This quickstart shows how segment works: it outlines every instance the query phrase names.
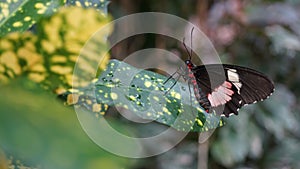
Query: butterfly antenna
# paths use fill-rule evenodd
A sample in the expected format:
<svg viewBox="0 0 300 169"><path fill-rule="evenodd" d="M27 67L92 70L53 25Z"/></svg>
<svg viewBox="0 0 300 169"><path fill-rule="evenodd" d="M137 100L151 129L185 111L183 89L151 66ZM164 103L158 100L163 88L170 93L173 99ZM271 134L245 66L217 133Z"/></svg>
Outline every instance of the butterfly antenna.
<svg viewBox="0 0 300 169"><path fill-rule="evenodd" d="M193 43L192 37L194 29L194 26L191 31L191 37L190 35L191 43L190 56L190 61L192 58L192 53L193 55L192 48L193 50L192 45L192 41Z"/></svg>
<svg viewBox="0 0 300 169"><path fill-rule="evenodd" d="M191 56L188 49L187 48L185 42L185 38L183 38L183 44L188 54L189 58L189 60L191 60Z"/></svg>

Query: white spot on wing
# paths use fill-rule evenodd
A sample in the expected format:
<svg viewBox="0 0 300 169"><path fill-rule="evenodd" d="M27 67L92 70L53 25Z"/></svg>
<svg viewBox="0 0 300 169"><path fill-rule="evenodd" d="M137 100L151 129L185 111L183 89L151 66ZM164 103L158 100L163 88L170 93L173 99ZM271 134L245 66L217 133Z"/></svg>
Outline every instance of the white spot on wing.
<svg viewBox="0 0 300 169"><path fill-rule="evenodd" d="M236 69L235 72L233 70L235 69L230 69L227 71L228 75L228 79L232 82L239 82L239 76L236 72Z"/></svg>
<svg viewBox="0 0 300 169"><path fill-rule="evenodd" d="M233 69L228 69L227 73L228 75L228 80L233 83L233 85L237 88L238 92L238 94L240 94L240 90L242 86L242 84L239 79L239 74L238 76L237 70Z"/></svg>

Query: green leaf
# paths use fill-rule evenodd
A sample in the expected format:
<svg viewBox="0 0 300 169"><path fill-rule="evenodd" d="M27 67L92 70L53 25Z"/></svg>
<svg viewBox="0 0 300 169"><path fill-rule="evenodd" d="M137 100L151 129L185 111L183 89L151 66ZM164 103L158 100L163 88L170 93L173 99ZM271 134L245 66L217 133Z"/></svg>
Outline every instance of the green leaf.
<svg viewBox="0 0 300 169"><path fill-rule="evenodd" d="M100 15L95 9L86 9L75 7L61 8L56 14L48 18L41 20L37 25L38 28L37 35L27 31L23 33L16 32L8 34L8 35L0 39L0 84L5 83L14 78L23 75L36 82L42 84L45 88L59 92L59 89L64 90L72 87L72 73L79 54L83 61L77 64L80 69L86 75L92 74L92 67L98 66L97 59L101 59L104 63L99 65L99 71L103 70L110 56L106 52L108 49L108 45L103 37L107 36L112 29L97 34L97 39L85 45L85 50L81 50L86 42L100 27L110 22L111 17ZM76 87L88 85L86 84L79 84Z"/></svg>
<svg viewBox="0 0 300 169"><path fill-rule="evenodd" d="M59 88L67 89L73 87L82 87L87 85L89 83L84 83L76 84L72 83L72 78L76 79L78 77L71 76L76 63L77 68L87 77L92 74L95 67L102 71L107 63L109 56L106 52L108 51L108 45L105 38L110 34L113 28L110 28L105 31L96 32L102 27L111 21L110 17L99 14L95 9L85 9L77 7L61 8L57 13L48 19L42 20L38 25L40 28L38 32L39 38L38 40L40 48L38 52L43 54L45 68L46 70L46 78L42 83L47 86L52 90ZM98 64L98 60L102 60L104 64ZM79 54L81 61L77 61ZM94 40L89 40L91 38Z"/></svg>
<svg viewBox="0 0 300 169"><path fill-rule="evenodd" d="M0 97L0 147L5 151L8 161L12 155L14 160L20 160L24 166L38 166L42 168L80 169L111 168L127 168L130 164L130 160L113 155L100 148L88 138L86 134L81 127L74 111L65 107L51 95L43 89L39 88L38 85L28 80L21 79L16 81L12 81L11 85L2 86L0 90L2 97ZM117 130L127 130L124 126L116 123Z"/></svg>
<svg viewBox="0 0 300 169"><path fill-rule="evenodd" d="M186 84L178 82L174 87L170 88L175 82L175 80L171 79L165 84L167 77L161 75L150 71L142 70L138 69L118 60L111 60L108 65L106 70L102 72L98 79L94 80L90 85L84 88L80 88L78 91L74 90L68 92L63 95L68 104L75 104L88 109L89 110L96 113L96 118L100 115L104 115L108 106L120 106L133 112L144 119L153 120L157 122L171 126L180 131L193 131L197 132L206 131L223 125L223 121L216 115L206 113L196 100L194 94L190 95L189 88Z"/></svg>
<svg viewBox="0 0 300 169"><path fill-rule="evenodd" d="M48 16L55 12L58 8L64 4L64 0L38 0L34 1L30 0L18 0L10 1L12 0L7 0L4 2L0 2L0 37L2 37L7 34L11 32L22 32L28 29L29 28L41 18L45 16Z"/></svg>

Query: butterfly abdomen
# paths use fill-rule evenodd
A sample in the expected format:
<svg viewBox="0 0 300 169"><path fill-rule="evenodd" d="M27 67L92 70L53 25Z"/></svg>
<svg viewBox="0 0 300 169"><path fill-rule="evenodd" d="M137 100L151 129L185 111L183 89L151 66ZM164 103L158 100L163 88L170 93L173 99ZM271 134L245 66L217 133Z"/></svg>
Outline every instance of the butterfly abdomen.
<svg viewBox="0 0 300 169"><path fill-rule="evenodd" d="M194 75L194 74L190 68L188 69L188 73L189 79L188 77L189 83L190 84L194 85L193 86L193 90L195 95L195 97L199 103L201 107L203 107L207 113L208 111L209 113L209 110L211 106L211 105L207 97L204 92L203 92L201 88L199 88L197 81Z"/></svg>

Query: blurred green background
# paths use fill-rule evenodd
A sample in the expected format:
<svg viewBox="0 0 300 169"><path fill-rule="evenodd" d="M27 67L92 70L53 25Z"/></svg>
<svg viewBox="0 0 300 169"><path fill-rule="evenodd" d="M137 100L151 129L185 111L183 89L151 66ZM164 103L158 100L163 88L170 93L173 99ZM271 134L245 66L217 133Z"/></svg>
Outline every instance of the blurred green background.
<svg viewBox="0 0 300 169"><path fill-rule="evenodd" d="M166 169L204 168L217 169L257 169L264 168L285 169L300 168L300 135L299 124L300 70L298 66L300 62L300 3L296 0L257 0L253 1L243 0L212 1L204 0L175 0L171 1L143 0L112 0L106 8L101 7L102 12L108 12L108 17L98 16L99 13L69 13L65 10L52 16L47 16L32 26L28 32L3 36L0 40L0 78L1 82L0 113L0 146L2 150L0 154L0 169L29 167L34 168L54 168L69 169L82 168L93 169L97 168ZM211 40L224 63L236 64L256 69L268 75L275 83L276 92L267 100L257 104L244 107L239 112L239 116L233 116L226 120L226 126L217 129L205 144L198 145L198 133L191 133L177 146L165 153L154 157L142 159L132 159L119 157L103 150L92 142L83 131L76 117L74 110L65 106L56 97L57 89L67 89L76 57L84 43L93 32L102 25L114 19L134 13L152 11L173 14L191 22L201 29ZM122 60L134 52L146 48L162 48L178 54L183 60L187 57L185 51L178 42L159 35L148 34L131 37L119 43L110 50L110 57ZM144 131L151 131L157 129L164 129L163 125L150 125L145 127ZM30 51L29 55L23 56L24 52L17 52L24 47ZM99 42L104 49L109 45L105 42ZM5 13L4 6L0 5L1 12ZM68 59L57 59L59 55ZM61 69L69 66L71 69ZM172 57L168 62L173 62ZM61 66L59 70L55 66ZM117 123L114 127L119 128ZM112 30L112 34L117 33Z"/></svg>

